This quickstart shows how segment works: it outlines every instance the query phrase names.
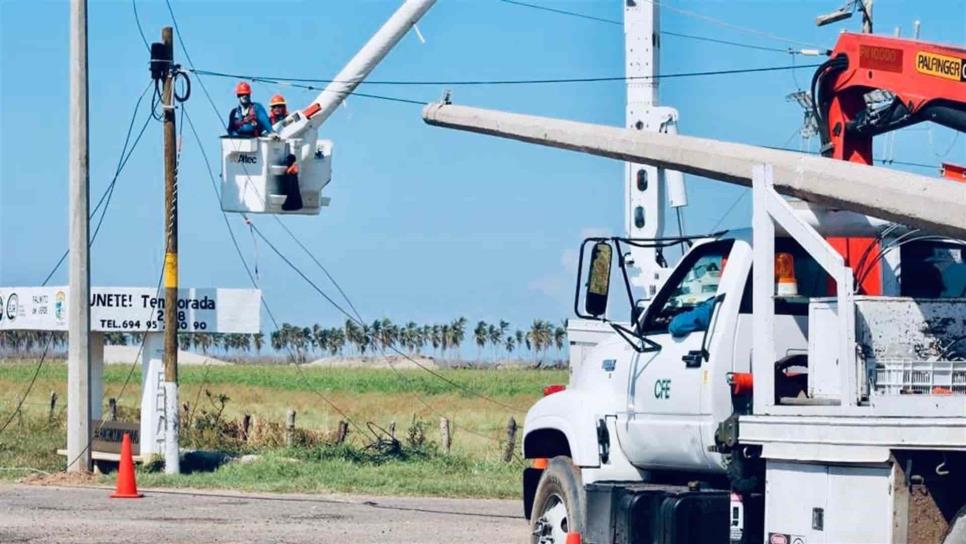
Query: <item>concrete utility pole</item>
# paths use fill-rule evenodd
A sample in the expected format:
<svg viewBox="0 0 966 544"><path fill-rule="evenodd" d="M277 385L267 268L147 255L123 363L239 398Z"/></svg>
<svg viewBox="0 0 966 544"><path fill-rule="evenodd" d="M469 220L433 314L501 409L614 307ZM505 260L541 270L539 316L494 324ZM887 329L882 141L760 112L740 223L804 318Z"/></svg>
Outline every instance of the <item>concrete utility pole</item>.
<svg viewBox="0 0 966 544"><path fill-rule="evenodd" d="M90 329L89 212L89 166L87 7L87 0L70 0L70 83L69 218L68 383L67 451L69 472L91 472L92 460L90 448L91 430L90 381L91 373L89 339Z"/></svg>
<svg viewBox="0 0 966 544"><path fill-rule="evenodd" d="M751 183L752 167L759 164L771 164L774 172L774 187L779 193L797 197L819 206L849 210L956 238L966 238L966 218L962 203L966 201L966 184L846 161L711 139L648 132L463 106L435 103L424 107L423 118L427 124L497 136L631 162L651 165L748 187Z"/></svg>
<svg viewBox="0 0 966 544"><path fill-rule="evenodd" d="M658 106L660 54L660 27L659 2L627 2L624 7L626 97L626 125L628 129L649 132L677 133L678 112L674 108ZM683 177L679 172L664 171L652 165L629 162L625 163L625 232L631 238L657 238L665 235L665 220L664 205L666 197L677 211L687 203ZM633 264L639 273L631 279L637 285L643 288L643 299L651 298L669 270L660 266L656 249L633 246L629 250Z"/></svg>
<svg viewBox="0 0 966 544"><path fill-rule="evenodd" d="M164 286L165 290L164 315L164 398L165 474L180 474L179 443L178 362L178 348L177 335L179 328L178 287L178 223L177 200L177 160L173 70L168 70L164 77L162 92L162 106L164 110L163 132L164 137L165 208L164 217L166 248L164 263ZM162 43L167 53L166 58L173 59L173 32L171 27L163 27L162 32Z"/></svg>
<svg viewBox="0 0 966 544"><path fill-rule="evenodd" d="M858 0L862 3L863 11L862 18L863 16L862 31L864 33L873 33L873 6L874 0Z"/></svg>

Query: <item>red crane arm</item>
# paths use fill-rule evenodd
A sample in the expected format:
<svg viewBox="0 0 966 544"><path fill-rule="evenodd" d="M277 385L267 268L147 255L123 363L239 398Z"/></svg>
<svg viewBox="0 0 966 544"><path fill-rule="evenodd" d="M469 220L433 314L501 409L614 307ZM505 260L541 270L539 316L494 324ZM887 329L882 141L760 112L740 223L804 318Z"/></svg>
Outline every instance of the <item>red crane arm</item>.
<svg viewBox="0 0 966 544"><path fill-rule="evenodd" d="M823 138L823 153L835 158L868 164L872 162L872 138L877 135L923 121L931 121L961 131L966 131L966 49L912 40L866 34L842 33L829 59L815 74L812 90Z"/></svg>

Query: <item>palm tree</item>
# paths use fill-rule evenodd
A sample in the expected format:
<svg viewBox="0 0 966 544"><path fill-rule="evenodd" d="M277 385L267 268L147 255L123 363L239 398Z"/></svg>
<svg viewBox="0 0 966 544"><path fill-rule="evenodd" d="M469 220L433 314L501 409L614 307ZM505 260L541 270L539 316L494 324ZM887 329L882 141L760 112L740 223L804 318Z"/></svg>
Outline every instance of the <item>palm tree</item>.
<svg viewBox="0 0 966 544"><path fill-rule="evenodd" d="M565 326L557 326L553 332L553 340L555 347L559 350L563 350L564 345L567 338L567 332Z"/></svg>
<svg viewBox="0 0 966 544"><path fill-rule="evenodd" d="M494 361L497 357L497 351L502 345L503 334L500 328L493 324L489 324L487 332L488 339L493 348L494 354Z"/></svg>
<svg viewBox="0 0 966 544"><path fill-rule="evenodd" d="M341 354L346 341L346 336L343 330L339 328L328 329L328 340L327 347L331 355Z"/></svg>
<svg viewBox="0 0 966 544"><path fill-rule="evenodd" d="M260 354L261 349L263 348L264 342L264 335L262 332L258 332L252 335L252 342L255 348L256 354Z"/></svg>
<svg viewBox="0 0 966 544"><path fill-rule="evenodd" d="M271 333L270 338L270 343L272 348L277 351L281 351L285 344L282 332L279 328Z"/></svg>
<svg viewBox="0 0 966 544"><path fill-rule="evenodd" d="M460 317L451 324L452 346L457 350L457 359L460 359L461 347L462 343L465 337L465 328L468 322L468 320L464 317Z"/></svg>
<svg viewBox="0 0 966 544"><path fill-rule="evenodd" d="M370 347L372 343L373 335L371 327L367 324L363 324L358 338L360 354L365 355L366 350Z"/></svg>
<svg viewBox="0 0 966 544"><path fill-rule="evenodd" d="M372 324L369 329L369 341L372 345L373 350L379 349L380 344L382 343L383 325L381 320L374 320Z"/></svg>
<svg viewBox="0 0 966 544"><path fill-rule="evenodd" d="M482 351L489 339L487 324L481 320L477 324L473 331L475 342L478 347L478 360L482 360ZM493 328L492 324L489 328Z"/></svg>
<svg viewBox="0 0 966 544"><path fill-rule="evenodd" d="M404 339L404 343L409 353L414 353L419 346L420 348L420 328L415 322L411 321L406 324L402 334Z"/></svg>
<svg viewBox="0 0 966 544"><path fill-rule="evenodd" d="M207 355L208 351L212 344L213 339L210 333L206 333L202 334L198 334L194 336L193 340L196 347L201 349L203 354Z"/></svg>
<svg viewBox="0 0 966 544"><path fill-rule="evenodd" d="M347 319L345 323L345 335L347 342L351 344L360 352L362 351L361 344L362 344L361 337L361 330L354 320Z"/></svg>
<svg viewBox="0 0 966 544"><path fill-rule="evenodd" d="M507 335L505 339L505 347L507 354L512 353L514 349L516 344L514 336Z"/></svg>
<svg viewBox="0 0 966 544"><path fill-rule="evenodd" d="M312 345L320 354L325 352L326 344L328 341L328 330L322 328L322 326L317 323L312 326Z"/></svg>
<svg viewBox="0 0 966 544"><path fill-rule="evenodd" d="M440 349L444 343L442 327L438 324L433 324L430 329L429 339L434 351Z"/></svg>
<svg viewBox="0 0 966 544"><path fill-rule="evenodd" d="M516 342L517 347L525 345L528 351L531 347L528 339L523 331L518 329L516 330L514 335Z"/></svg>

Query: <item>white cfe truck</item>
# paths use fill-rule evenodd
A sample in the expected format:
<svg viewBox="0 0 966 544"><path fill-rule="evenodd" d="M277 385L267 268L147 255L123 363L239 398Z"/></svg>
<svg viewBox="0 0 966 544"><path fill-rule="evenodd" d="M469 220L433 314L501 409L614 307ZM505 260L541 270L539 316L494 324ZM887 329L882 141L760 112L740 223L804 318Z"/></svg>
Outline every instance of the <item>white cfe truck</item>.
<svg viewBox="0 0 966 544"><path fill-rule="evenodd" d="M966 182L924 177L871 166L871 137L925 119L966 131L966 82L937 90L912 76L917 59L941 53L928 43L846 35L817 75L815 103L829 130L823 136L827 158L717 141L484 110L443 103L429 105L422 114L426 123L574 150L753 187L752 229L678 238L597 238L583 241L575 303L576 318L569 323L571 374L567 387L554 387L527 413L522 454L534 463L523 474L523 501L535 544L568 543L966 544L966 243ZM652 295L638 299L627 270L635 247L658 254L682 243L689 247ZM907 71L897 84L930 87L916 102L904 99L904 90L861 63L872 57L890 73ZM845 93L865 93L878 85L899 98L892 106L852 100ZM608 301L626 296L631 310L622 320L609 318ZM962 50L944 48L942 54L966 59Z"/></svg>

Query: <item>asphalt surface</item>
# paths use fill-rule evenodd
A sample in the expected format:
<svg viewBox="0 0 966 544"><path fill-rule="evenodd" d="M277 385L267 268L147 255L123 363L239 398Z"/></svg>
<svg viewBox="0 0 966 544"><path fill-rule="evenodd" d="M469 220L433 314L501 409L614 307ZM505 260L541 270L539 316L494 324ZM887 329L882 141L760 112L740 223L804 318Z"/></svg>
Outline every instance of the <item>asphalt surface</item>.
<svg viewBox="0 0 966 544"><path fill-rule="evenodd" d="M313 543L336 542L340 544L489 542L498 543L526 542L528 532L519 501L427 498L368 497L336 495L263 494L232 492L173 490L141 490L146 496L141 499L108 499L111 489L96 487L62 487L0 484L0 543L193 543Z"/></svg>

